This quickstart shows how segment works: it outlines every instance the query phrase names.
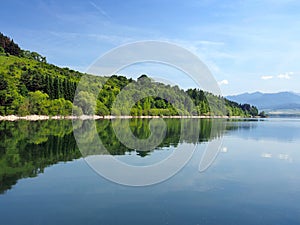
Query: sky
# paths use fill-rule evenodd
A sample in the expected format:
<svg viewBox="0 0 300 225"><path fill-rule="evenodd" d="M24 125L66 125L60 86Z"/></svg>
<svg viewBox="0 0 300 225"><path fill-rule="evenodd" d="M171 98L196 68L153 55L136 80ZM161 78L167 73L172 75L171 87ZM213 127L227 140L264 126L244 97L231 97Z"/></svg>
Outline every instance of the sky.
<svg viewBox="0 0 300 225"><path fill-rule="evenodd" d="M137 0L120 1L110 0L33 0L29 1L17 0L10 0L1 2L1 9L0 31L10 37L24 49L38 52L47 57L47 61L56 65L71 68L84 72L96 60L110 50L124 44L140 41L150 40L165 41L176 44L187 49L198 56L208 67L221 88L223 95L227 95L258 91L265 92L293 91L300 94L300 2L296 0L257 0L242 1L226 0L222 1L212 0L191 0L187 1L171 0L153 0L149 1ZM185 89L195 85L177 71L176 81ZM123 75L135 77L139 75L138 66L134 68L120 71ZM152 65L147 72L147 65L140 71L155 76L155 72L164 73L162 67L158 72ZM166 78L171 75L174 69L166 70Z"/></svg>

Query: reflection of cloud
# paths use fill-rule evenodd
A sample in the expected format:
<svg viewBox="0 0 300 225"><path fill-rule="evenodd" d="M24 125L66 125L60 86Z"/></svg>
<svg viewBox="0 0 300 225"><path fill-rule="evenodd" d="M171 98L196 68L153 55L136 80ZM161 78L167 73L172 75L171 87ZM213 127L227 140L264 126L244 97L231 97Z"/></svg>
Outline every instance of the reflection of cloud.
<svg viewBox="0 0 300 225"><path fill-rule="evenodd" d="M282 160L290 161L293 159L287 154L279 154L278 157L281 161Z"/></svg>
<svg viewBox="0 0 300 225"><path fill-rule="evenodd" d="M228 151L227 147L223 147L221 150L222 153L227 153Z"/></svg>
<svg viewBox="0 0 300 225"><path fill-rule="evenodd" d="M263 158L272 158L272 154L268 153L264 153L260 156Z"/></svg>
<svg viewBox="0 0 300 225"><path fill-rule="evenodd" d="M229 84L228 80L221 80L223 81L219 81L218 84L221 85L228 85Z"/></svg>
<svg viewBox="0 0 300 225"><path fill-rule="evenodd" d="M268 80L273 78L273 76L272 76L266 75L268 76L261 76L261 79L264 80Z"/></svg>

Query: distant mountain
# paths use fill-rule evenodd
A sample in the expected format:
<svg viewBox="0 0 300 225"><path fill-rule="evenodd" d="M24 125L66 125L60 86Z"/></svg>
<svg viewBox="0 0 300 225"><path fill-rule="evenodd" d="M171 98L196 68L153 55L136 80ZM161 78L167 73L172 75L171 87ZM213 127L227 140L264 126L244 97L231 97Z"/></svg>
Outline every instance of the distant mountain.
<svg viewBox="0 0 300 225"><path fill-rule="evenodd" d="M259 110L263 110L272 114L300 114L300 95L296 93L290 92L268 93L255 92L253 93L245 93L237 95L226 96L227 99L237 102L241 104L248 103L257 106Z"/></svg>

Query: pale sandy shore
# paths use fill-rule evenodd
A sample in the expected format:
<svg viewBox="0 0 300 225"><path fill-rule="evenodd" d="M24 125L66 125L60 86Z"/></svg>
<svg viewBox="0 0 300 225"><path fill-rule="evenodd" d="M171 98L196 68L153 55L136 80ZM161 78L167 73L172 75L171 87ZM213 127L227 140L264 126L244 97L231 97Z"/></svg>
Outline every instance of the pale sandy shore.
<svg viewBox="0 0 300 225"><path fill-rule="evenodd" d="M143 118L176 118L180 119L185 118L191 118L210 119L221 118L225 119L232 118L232 119L239 118L243 118L239 116L230 116L232 117L226 116L114 116L110 115L104 116L91 115L73 116L57 116L37 115L19 116L13 115L9 115L7 116L0 116L0 121L2 120L9 121L26 120L30 121L47 120L56 120L69 119L73 120L75 119L82 120L93 119L91 120L106 119L122 119Z"/></svg>

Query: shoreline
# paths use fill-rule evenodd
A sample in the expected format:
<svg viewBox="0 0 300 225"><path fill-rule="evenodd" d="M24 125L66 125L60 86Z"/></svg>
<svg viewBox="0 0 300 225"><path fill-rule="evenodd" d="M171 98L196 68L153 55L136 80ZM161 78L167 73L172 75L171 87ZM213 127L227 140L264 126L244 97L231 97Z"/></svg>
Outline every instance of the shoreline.
<svg viewBox="0 0 300 225"><path fill-rule="evenodd" d="M0 116L0 121L12 121L25 120L30 121L51 120L89 120L94 119L92 120L109 119L135 119L133 118L142 119L163 118L185 119L239 119L243 118L247 119L260 118L262 117L252 117L230 116L114 116L110 115L104 116L91 115L73 116L57 116L37 115L19 116L13 115L10 115L6 116Z"/></svg>

